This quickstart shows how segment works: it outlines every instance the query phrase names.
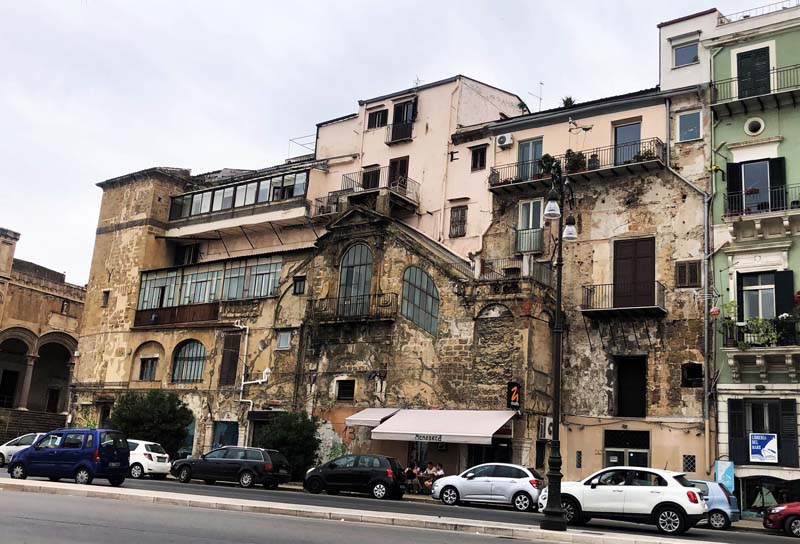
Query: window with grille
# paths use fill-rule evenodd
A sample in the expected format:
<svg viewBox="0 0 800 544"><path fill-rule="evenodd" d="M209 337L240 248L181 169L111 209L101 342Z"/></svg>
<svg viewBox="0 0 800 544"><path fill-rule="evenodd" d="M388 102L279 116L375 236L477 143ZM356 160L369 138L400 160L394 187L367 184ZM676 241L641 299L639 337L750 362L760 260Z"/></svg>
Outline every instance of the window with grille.
<svg viewBox="0 0 800 544"><path fill-rule="evenodd" d="M683 455L682 457L683 461L682 466L682 471L686 473L695 472L696 470L696 455Z"/></svg>
<svg viewBox="0 0 800 544"><path fill-rule="evenodd" d="M681 288L695 288L701 286L701 275L700 260L695 260L693 261L685 261L676 263L676 287Z"/></svg>
<svg viewBox="0 0 800 544"><path fill-rule="evenodd" d="M450 227L450 238L463 237L466 235L466 227L468 206L455 206L451 208Z"/></svg>
<svg viewBox="0 0 800 544"><path fill-rule="evenodd" d="M354 399L355 387L355 380L340 380L336 382L336 399L340 401L350 401Z"/></svg>
<svg viewBox="0 0 800 544"><path fill-rule="evenodd" d="M576 468L582 468L582 451L577 449L576 454Z"/></svg>
<svg viewBox="0 0 800 544"><path fill-rule="evenodd" d="M147 358L141 358L140 363L140 368L139 381L156 381L156 370L158 358L152 357Z"/></svg>
<svg viewBox="0 0 800 544"><path fill-rule="evenodd" d="M471 171L477 171L485 169L486 165L486 160L487 146L479 146L481 147L471 148Z"/></svg>
<svg viewBox="0 0 800 544"><path fill-rule="evenodd" d="M430 333L435 335L438 327L439 293L431 277L423 270L416 266L409 266L405 271L403 277L402 299L401 304L401 314Z"/></svg>
<svg viewBox="0 0 800 544"><path fill-rule="evenodd" d="M176 349L173 361L172 381L175 383L188 383L201 382L203 378L206 353L204 345L196 340L190 340L180 344Z"/></svg>

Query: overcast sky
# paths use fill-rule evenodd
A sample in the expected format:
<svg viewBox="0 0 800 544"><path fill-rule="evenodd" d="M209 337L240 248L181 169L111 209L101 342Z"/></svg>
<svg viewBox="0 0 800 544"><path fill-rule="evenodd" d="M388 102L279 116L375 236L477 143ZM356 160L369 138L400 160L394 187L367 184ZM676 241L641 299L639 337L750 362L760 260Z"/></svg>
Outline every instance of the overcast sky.
<svg viewBox="0 0 800 544"><path fill-rule="evenodd" d="M642 89L658 84L657 23L715 6L726 14L759 5L757 0L725 0L709 3L686 0L660 1L413 1L202 1L0 0L0 226L22 233L15 256L67 273L67 281L84 284L88 275L101 194L96 182L152 166L185 167L199 173L224 167L259 168L280 162L287 156L289 138L313 133L317 122L356 111L357 100L411 87L415 79L430 82L460 73L519 94L533 110L538 107L539 81L543 81L543 108L557 106L567 93L580 101Z"/></svg>

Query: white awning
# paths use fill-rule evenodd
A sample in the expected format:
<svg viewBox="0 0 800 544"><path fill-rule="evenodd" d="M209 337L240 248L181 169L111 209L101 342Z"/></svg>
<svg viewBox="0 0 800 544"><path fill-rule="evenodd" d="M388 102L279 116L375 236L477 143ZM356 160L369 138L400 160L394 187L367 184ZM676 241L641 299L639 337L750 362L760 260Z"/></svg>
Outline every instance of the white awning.
<svg viewBox="0 0 800 544"><path fill-rule="evenodd" d="M476 444L491 445L493 437L517 412L508 410L497 411L485 410L401 410L389 419L371 431L372 439L381 440L414 441Z"/></svg>
<svg viewBox="0 0 800 544"><path fill-rule="evenodd" d="M399 408L369 408L361 411L346 418L345 422L347 426L354 426L358 425L373 428L379 425L388 418L400 410Z"/></svg>

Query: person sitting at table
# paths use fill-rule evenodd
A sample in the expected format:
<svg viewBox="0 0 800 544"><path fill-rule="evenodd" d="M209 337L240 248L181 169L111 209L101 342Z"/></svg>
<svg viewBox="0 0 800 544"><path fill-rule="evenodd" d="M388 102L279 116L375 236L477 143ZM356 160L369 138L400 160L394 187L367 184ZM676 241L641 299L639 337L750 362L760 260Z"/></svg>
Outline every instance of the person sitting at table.
<svg viewBox="0 0 800 544"><path fill-rule="evenodd" d="M433 481L436 477L436 469L432 461L428 461L426 468L421 477L421 481L425 489L428 493L431 490Z"/></svg>
<svg viewBox="0 0 800 544"><path fill-rule="evenodd" d="M407 487L408 491L418 494L420 489L420 483L418 478L418 474L419 470L415 462L412 461L405 471L405 475Z"/></svg>
<svg viewBox="0 0 800 544"><path fill-rule="evenodd" d="M438 463L436 464L435 475L435 479L445 476L445 471L444 471L442 463Z"/></svg>

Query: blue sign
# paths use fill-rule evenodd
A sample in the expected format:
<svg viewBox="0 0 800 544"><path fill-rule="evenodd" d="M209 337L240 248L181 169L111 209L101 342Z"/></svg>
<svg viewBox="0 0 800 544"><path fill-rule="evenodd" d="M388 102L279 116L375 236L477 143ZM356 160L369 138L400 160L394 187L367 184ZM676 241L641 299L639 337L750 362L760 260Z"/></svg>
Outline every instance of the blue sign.
<svg viewBox="0 0 800 544"><path fill-rule="evenodd" d="M750 453L749 457L750 462L771 463L778 463L778 447L777 434L771 433L749 433Z"/></svg>
<svg viewBox="0 0 800 544"><path fill-rule="evenodd" d="M717 460L715 463L715 481L723 484L730 492L734 492L734 463L730 461L725 461Z"/></svg>

